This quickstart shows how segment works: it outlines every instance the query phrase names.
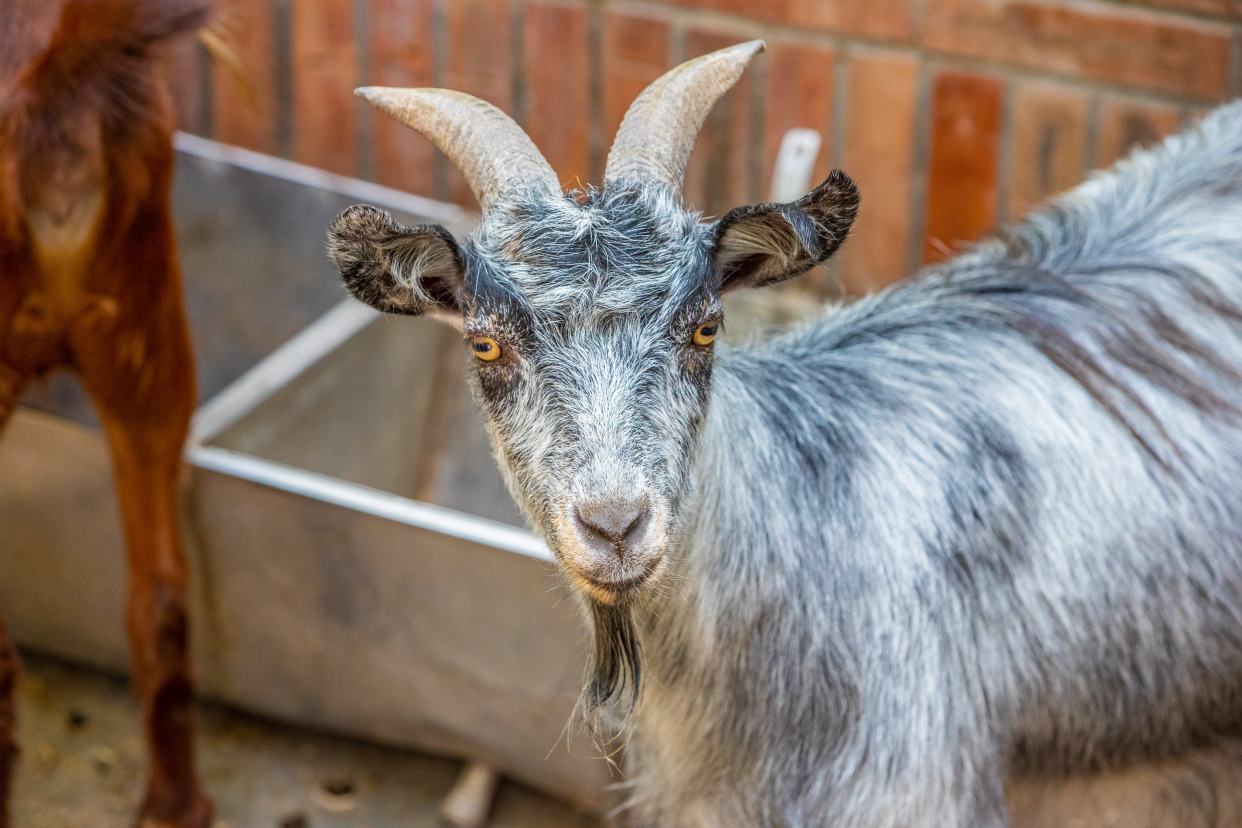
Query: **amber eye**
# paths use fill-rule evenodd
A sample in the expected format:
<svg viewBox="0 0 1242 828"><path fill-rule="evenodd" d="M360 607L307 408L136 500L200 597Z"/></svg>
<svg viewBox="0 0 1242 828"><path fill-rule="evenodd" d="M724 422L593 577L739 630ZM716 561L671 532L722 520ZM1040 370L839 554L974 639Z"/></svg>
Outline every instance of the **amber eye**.
<svg viewBox="0 0 1242 828"><path fill-rule="evenodd" d="M501 355L501 349L498 343L491 337L480 336L471 338L471 348L475 356L484 361L492 361L498 359Z"/></svg>
<svg viewBox="0 0 1242 828"><path fill-rule="evenodd" d="M711 344L717 336L719 324L718 322L712 322L700 326L695 331L693 335L693 341L696 345L705 346Z"/></svg>

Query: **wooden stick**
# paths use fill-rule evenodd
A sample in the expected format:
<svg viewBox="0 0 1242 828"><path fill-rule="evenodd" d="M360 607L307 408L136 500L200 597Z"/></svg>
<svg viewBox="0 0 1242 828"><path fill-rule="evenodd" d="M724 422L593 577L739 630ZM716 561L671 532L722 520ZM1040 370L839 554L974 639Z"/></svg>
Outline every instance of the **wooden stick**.
<svg viewBox="0 0 1242 828"><path fill-rule="evenodd" d="M461 773L440 807L440 817L443 822L455 828L481 828L487 823L499 781L499 774L493 769L480 763L469 763Z"/></svg>

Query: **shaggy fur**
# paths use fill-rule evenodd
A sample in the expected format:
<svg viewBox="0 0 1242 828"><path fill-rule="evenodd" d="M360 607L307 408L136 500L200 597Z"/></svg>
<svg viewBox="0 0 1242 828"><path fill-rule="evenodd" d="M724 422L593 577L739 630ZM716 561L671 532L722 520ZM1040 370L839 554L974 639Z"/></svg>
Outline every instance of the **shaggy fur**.
<svg viewBox="0 0 1242 828"><path fill-rule="evenodd" d="M57 368L71 368L93 402L109 444L129 560L126 624L149 753L146 792L137 822L151 828L205 828L212 823L212 809L193 771L193 722L186 621L187 575L177 509L183 447L195 401L194 371L169 208L173 163L173 109L167 84L167 59L174 40L206 22L207 0L5 0L0 5L0 431L27 383ZM12 681L17 665L0 630L0 826L7 826L5 790L11 769Z"/></svg>
<svg viewBox="0 0 1242 828"><path fill-rule="evenodd" d="M788 278L832 249L803 230L826 226L838 242L858 203L852 187L834 185L832 197L783 205L807 215L774 225L770 208L743 208L712 226L685 212L675 195L638 186L496 209L464 248L457 295L468 335L487 334L502 343L505 359L476 366L475 382L509 486L594 611L596 654L586 705L634 701L643 657L646 669L628 756L633 824L970 828L1007 826L1003 786L1010 772L1079 772L1175 755L1242 726L1242 288L1242 104L1222 107L1200 126L1097 176L1007 234L878 296L829 310L823 319L751 348L699 347L689 341L695 326L719 318L721 289ZM567 506L597 491L642 491L663 509L663 548L640 562L651 577L637 589L606 590L585 577Z"/></svg>
<svg viewBox="0 0 1242 828"><path fill-rule="evenodd" d="M11 0L0 18L0 146L7 148L0 160L0 235L19 236L21 218L30 205L55 211L85 187L103 188L141 198L153 184L146 160L160 149L170 129L167 94L158 69L171 40L206 24L210 0Z"/></svg>

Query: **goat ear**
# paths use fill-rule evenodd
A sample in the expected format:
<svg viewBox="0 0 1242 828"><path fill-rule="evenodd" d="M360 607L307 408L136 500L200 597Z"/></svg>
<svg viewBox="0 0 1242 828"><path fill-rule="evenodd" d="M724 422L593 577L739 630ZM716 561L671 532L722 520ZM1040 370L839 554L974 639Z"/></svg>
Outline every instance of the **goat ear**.
<svg viewBox="0 0 1242 828"><path fill-rule="evenodd" d="M857 215L859 195L856 185L845 173L836 170L816 189L794 202L783 204L769 203L737 208L731 211L717 223L712 254L714 269L721 291L742 287L759 287L797 276L831 256L845 239Z"/></svg>
<svg viewBox="0 0 1242 828"><path fill-rule="evenodd" d="M328 229L328 251L350 293L361 301L383 312L412 315L436 311L461 315L460 287L463 279L463 263L460 249L449 232L440 225L402 226L389 213L367 205L355 205L342 212Z"/></svg>

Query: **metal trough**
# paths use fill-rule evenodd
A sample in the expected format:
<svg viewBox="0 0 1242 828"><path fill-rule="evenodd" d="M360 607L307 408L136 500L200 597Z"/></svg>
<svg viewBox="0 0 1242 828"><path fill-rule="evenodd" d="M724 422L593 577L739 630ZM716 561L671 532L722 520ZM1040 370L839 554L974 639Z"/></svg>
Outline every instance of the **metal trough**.
<svg viewBox="0 0 1242 828"><path fill-rule="evenodd" d="M466 394L461 345L430 321L388 319L347 300L322 252L324 228L340 209L359 200L387 206L408 222L438 221L461 233L472 219L466 211L181 135L175 211L205 398L188 452L186 528L195 574L192 624L201 691L246 709L309 726L487 762L513 777L586 806L596 804L609 777L606 764L581 737L568 752L563 734L582 678L584 635L572 599L557 600L562 590L543 543L524 529L495 469L478 414ZM105 445L75 384L58 378L37 393L0 440L0 611L20 644L112 670L128 668L123 624L124 554Z"/></svg>
<svg viewBox="0 0 1242 828"><path fill-rule="evenodd" d="M349 299L203 409L191 455L194 520L202 545L201 579L211 602L201 616L212 626L202 657L216 678L212 691L249 709L388 742L478 759L529 783L585 804L594 803L607 779L607 768L582 739L571 754L561 738L582 680L584 637L572 600L555 601L559 582L544 544L523 528L488 451L485 432L466 393L463 370L436 372L442 331L430 321L381 318ZM450 353L465 356L458 341Z"/></svg>

